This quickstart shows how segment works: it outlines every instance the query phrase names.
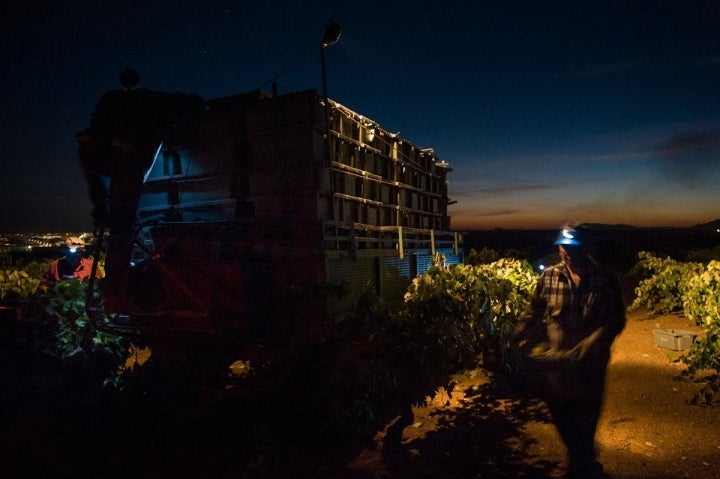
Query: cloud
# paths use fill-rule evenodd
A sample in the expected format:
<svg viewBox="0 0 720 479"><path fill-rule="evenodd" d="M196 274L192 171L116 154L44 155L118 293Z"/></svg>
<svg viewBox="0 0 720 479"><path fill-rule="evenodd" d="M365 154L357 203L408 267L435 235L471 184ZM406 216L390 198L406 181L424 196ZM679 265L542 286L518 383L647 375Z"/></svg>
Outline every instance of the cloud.
<svg viewBox="0 0 720 479"><path fill-rule="evenodd" d="M720 172L720 127L698 131L678 134L652 149L650 156L658 162L661 173L671 180L686 185L700 185L710 181L717 181L717 176Z"/></svg>
<svg viewBox="0 0 720 479"><path fill-rule="evenodd" d="M469 197L488 196L503 196L509 194L517 195L523 192L551 190L554 186L543 184L531 184L519 182L508 182L503 184L481 185L459 185L453 188L452 196L465 198Z"/></svg>
<svg viewBox="0 0 720 479"><path fill-rule="evenodd" d="M468 209L464 209L460 210L454 211L452 213L453 216L461 216L465 218L472 218L489 217L502 216L515 215L522 212L520 210L512 209L494 209L490 210Z"/></svg>

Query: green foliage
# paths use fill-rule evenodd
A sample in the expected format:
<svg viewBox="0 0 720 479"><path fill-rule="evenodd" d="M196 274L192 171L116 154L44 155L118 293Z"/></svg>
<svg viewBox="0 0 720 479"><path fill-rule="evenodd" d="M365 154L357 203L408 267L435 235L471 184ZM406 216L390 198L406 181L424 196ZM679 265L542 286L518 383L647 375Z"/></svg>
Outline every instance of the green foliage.
<svg viewBox="0 0 720 479"><path fill-rule="evenodd" d="M715 321L706 325L705 336L698 341L694 343L687 355L681 356L680 361L687 365L687 374L691 377L699 380L704 383L704 387L696 394L692 401L693 403L698 404L702 403L711 404L714 399L716 394L720 393L720 322Z"/></svg>
<svg viewBox="0 0 720 479"><path fill-rule="evenodd" d="M669 258L660 259L647 252L641 252L635 269L652 274L641 281L636 289L636 297L629 309L646 307L651 314L665 314L681 310L686 316L705 328L705 335L698 341L694 343L687 354L678 359L688 367L685 374L704 383L704 387L693 399L694 403L711 403L720 389L719 375L720 371L720 261L712 260L706 266L701 263L682 263Z"/></svg>
<svg viewBox="0 0 720 479"><path fill-rule="evenodd" d="M40 280L44 274L48 269L50 261L32 261L26 264L23 269L31 278L35 279Z"/></svg>
<svg viewBox="0 0 720 479"><path fill-rule="evenodd" d="M720 261L709 261L705 271L699 271L688 279L683 298L683 309L686 316L696 321L697 324L703 324L707 326L720 323Z"/></svg>
<svg viewBox="0 0 720 479"><path fill-rule="evenodd" d="M688 374L692 377L701 377L706 386L693 398L693 403L712 403L716 394L720 393L720 261L713 260L709 262L705 270L689 279L683 301L685 315L694 320L705 327L705 335L693 345L687 355L679 359L688 366Z"/></svg>
<svg viewBox="0 0 720 479"><path fill-rule="evenodd" d="M538 278L528 261L501 259L493 263L476 266L467 265L435 266L413 280L404 297L403 304L397 308L384 307L366 298L358 309L357 317L363 325L370 339L369 348L347 368L353 374L342 374L347 388L351 388L352 401L348 401L348 414L358 418L371 419L378 403L400 392L417 402L431 394L455 372L462 368L475 365L479 358L488 366L510 367L510 338L527 305Z"/></svg>
<svg viewBox="0 0 720 479"><path fill-rule="evenodd" d="M0 270L0 299L4 302L20 302L25 299L34 294L37 289L40 276L36 276L24 270L16 269L8 269L4 270Z"/></svg>
<svg viewBox="0 0 720 479"><path fill-rule="evenodd" d="M487 264L492 263L500 259L500 254L496 251L487 247L483 247L480 251L471 248L466 257L466 264L470 265L474 265Z"/></svg>
<svg viewBox="0 0 720 479"><path fill-rule="evenodd" d="M59 281L49 292L39 294L38 303L43 305L43 312L39 320L39 345L46 354L61 359L81 359L93 364L99 371L105 384L119 385L120 379L119 374L127 355L128 345L122 337L106 331L102 327L110 321L103 315L98 313L94 322L89 318L85 309L85 303L87 291L87 283L74 280Z"/></svg>
<svg viewBox="0 0 720 479"><path fill-rule="evenodd" d="M480 332L480 336L486 363L495 363L511 370L516 367L516 358L510 356L510 341L516 326L525 310L538 281L538 276L529 263L523 260L514 260L502 259L494 263L481 266L480 269L485 276L488 309L483 312Z"/></svg>
<svg viewBox="0 0 720 479"><path fill-rule="evenodd" d="M487 363L507 360L507 343L533 291L537 278L530 264L523 260L501 259L493 263L476 266L466 265L456 265L446 268L433 268L415 279L405 295L403 315L413 328L419 328L420 335L414 339L425 344L433 344L429 341L423 341L422 334L434 339L434 345L441 350L432 355L433 360L440 358L450 366L461 366L469 359L474 359L478 352L482 352Z"/></svg>
<svg viewBox="0 0 720 479"><path fill-rule="evenodd" d="M631 311L646 308L650 314L667 314L683 310L683 300L690 278L702 271L703 265L699 263L687 263L679 262L670 258L659 258L650 253L642 251L638 253L639 260L635 267L634 271L642 274L646 277L641 280L635 290L636 297L627 310Z"/></svg>
<svg viewBox="0 0 720 479"><path fill-rule="evenodd" d="M33 261L21 268L10 265L5 269L0 269L0 303L16 306L20 306L26 312L33 307L35 300L35 295L40 279L48 267L50 261L40 262Z"/></svg>

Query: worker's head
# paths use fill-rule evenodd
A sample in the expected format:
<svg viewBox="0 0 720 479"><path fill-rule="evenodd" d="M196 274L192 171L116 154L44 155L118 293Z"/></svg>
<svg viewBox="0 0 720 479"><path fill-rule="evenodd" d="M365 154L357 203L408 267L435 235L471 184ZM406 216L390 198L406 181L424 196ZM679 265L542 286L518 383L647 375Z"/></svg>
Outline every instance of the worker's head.
<svg viewBox="0 0 720 479"><path fill-rule="evenodd" d="M126 68L120 75L120 82L124 89L128 91L132 90L139 82L139 74L135 70L130 68Z"/></svg>
<svg viewBox="0 0 720 479"><path fill-rule="evenodd" d="M79 237L70 237L65 240L64 251L65 257L68 262L73 265L79 265L84 251L85 243L83 239Z"/></svg>
<svg viewBox="0 0 720 479"><path fill-rule="evenodd" d="M588 237L589 231L586 225L576 223L568 222L561 227L554 244L558 246L559 253L563 261L568 264L580 264L589 260Z"/></svg>

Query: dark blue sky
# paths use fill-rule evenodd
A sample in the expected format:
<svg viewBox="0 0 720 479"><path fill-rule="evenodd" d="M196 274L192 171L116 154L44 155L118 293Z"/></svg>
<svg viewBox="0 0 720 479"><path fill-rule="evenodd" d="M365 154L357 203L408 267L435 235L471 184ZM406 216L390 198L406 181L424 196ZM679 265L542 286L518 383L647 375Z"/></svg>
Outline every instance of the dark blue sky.
<svg viewBox="0 0 720 479"><path fill-rule="evenodd" d="M328 20L338 21L344 31L338 44L326 50L329 96L419 146L430 147L455 169L449 178L454 228L553 227L567 219L646 226L687 226L720 218L720 2L714 1L411 1L147 1L73 0L61 2L11 0L5 9L0 50L2 87L0 137L2 176L0 180L0 230L91 229L90 208L76 154L74 134L86 126L96 100L104 91L118 87L118 73L127 66L137 69L145 88L196 93L208 99L278 85L280 93L321 87L318 43Z"/></svg>

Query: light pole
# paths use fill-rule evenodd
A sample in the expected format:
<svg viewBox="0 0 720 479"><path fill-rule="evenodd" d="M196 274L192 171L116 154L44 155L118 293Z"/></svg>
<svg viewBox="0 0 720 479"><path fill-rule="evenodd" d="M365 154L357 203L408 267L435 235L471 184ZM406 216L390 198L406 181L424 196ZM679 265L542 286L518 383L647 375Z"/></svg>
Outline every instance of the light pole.
<svg viewBox="0 0 720 479"><path fill-rule="evenodd" d="M325 61L325 56L324 52L326 47L335 45L341 36L341 28L337 23L330 21L325 24L325 32L320 44L321 69L322 77L323 99L325 106L325 127L327 160L331 163L330 158L329 134L330 130L329 119L329 103L327 89L327 85Z"/></svg>
<svg viewBox="0 0 720 479"><path fill-rule="evenodd" d="M322 79L323 95L327 104L327 86L325 62L325 57L324 52L326 47L336 44L341 35L341 29L340 25L331 21L326 23L325 28L325 32L320 44Z"/></svg>
<svg viewBox="0 0 720 479"><path fill-rule="evenodd" d="M334 222L337 218L334 194L335 190L334 185L334 175L331 155L330 140L330 127L329 104L326 75L325 58L324 52L326 47L336 44L341 35L341 29L339 24L331 21L326 23L324 35L320 43L320 53L324 107L325 133L325 161L327 161L330 186L329 211L332 215L331 220Z"/></svg>

